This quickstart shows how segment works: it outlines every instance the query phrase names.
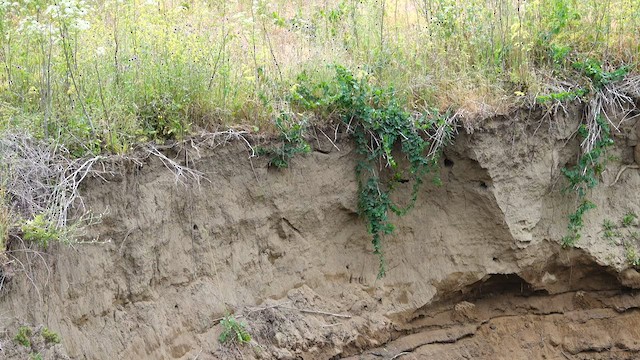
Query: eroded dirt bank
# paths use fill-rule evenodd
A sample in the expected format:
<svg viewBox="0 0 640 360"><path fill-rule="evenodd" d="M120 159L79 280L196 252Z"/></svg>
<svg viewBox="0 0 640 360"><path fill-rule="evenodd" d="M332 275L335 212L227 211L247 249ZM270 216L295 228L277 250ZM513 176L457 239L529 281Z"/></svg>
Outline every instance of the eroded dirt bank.
<svg viewBox="0 0 640 360"><path fill-rule="evenodd" d="M576 250L561 249L558 242L566 233L566 215L575 207L574 198L560 191L564 185L560 168L575 161L579 140L569 140L578 125L578 113L541 121L539 114L522 113L488 120L475 133L462 133L446 151L441 173L443 186L425 185L415 209L396 222L396 232L384 240L389 275L376 281L377 265L364 224L356 212L355 157L349 142L338 141L339 151L322 139L315 141L316 152L295 159L287 171L268 170L267 159L249 159L246 147L237 143L189 154L194 166L208 178L199 187L176 185L174 177L157 158L140 165L121 165L124 175L86 183L84 201L95 213L105 213L102 223L92 228L86 238L110 243L51 248L43 258L28 257L28 277L16 272L0 297L0 327L3 331L1 356L22 359L32 350L41 351L45 358L100 359L198 359L228 358L333 359L523 359L527 358L572 359L630 359L640 357L640 299L634 289L640 287L640 274L628 267L624 245L601 235L603 219L620 220L629 211L640 213L640 173L631 167L611 186L623 165L634 165L634 144L626 139L635 124L629 123L618 137L601 185L588 196L598 207L586 216L586 227ZM221 348L216 340L220 330L216 320L229 311L242 316L254 338L253 347ZM47 326L61 335L62 344L51 347L35 343L29 352L11 341L20 324Z"/></svg>

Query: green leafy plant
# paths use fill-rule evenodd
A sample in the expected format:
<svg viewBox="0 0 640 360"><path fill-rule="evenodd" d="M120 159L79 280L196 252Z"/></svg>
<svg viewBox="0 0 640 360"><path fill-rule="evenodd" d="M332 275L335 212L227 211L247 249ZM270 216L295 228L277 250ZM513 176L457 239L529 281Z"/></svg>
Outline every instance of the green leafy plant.
<svg viewBox="0 0 640 360"><path fill-rule="evenodd" d="M608 240L613 240L618 237L622 237L622 234L616 230L616 226L614 222L608 219L605 219L602 225L603 237Z"/></svg>
<svg viewBox="0 0 640 360"><path fill-rule="evenodd" d="M594 204L585 199L587 191L598 185L600 176L604 170L607 160L604 152L614 143L609 124L601 112L601 108L597 107L593 110L596 114L589 129L585 124L581 124L578 130L579 137L585 142L594 144L588 150L581 155L576 165L570 168L562 168L562 173L569 182L568 188L577 194L579 204L575 212L569 214L568 234L562 240L563 246L573 246L580 237L580 232L584 225L583 216L589 210L595 208ZM583 61L577 61L573 63L573 67L581 71L590 81L592 87L598 92L607 84L623 79L629 71L629 67L623 66L611 72L604 72L602 62L589 58ZM636 219L632 217L624 218L623 224L628 222L630 224ZM605 235L612 235L609 228Z"/></svg>
<svg viewBox="0 0 640 360"><path fill-rule="evenodd" d="M638 217L634 212L627 212L622 219L622 224L624 227L628 227L632 225Z"/></svg>
<svg viewBox="0 0 640 360"><path fill-rule="evenodd" d="M612 245L622 246L624 250L624 255L626 260L629 265L637 268L640 267L640 255L638 251L638 246L640 239L640 232L637 231L639 224L636 222L637 216L633 211L628 211L621 219L621 226L616 226L611 220L605 220L603 223L604 238L610 240L614 238L620 241L612 242Z"/></svg>
<svg viewBox="0 0 640 360"><path fill-rule="evenodd" d="M551 101L570 101L578 99L588 94L588 90L586 89L580 88L575 90L546 94L548 95L541 95L536 97L536 101L539 103L545 103Z"/></svg>
<svg viewBox="0 0 640 360"><path fill-rule="evenodd" d="M31 347L31 343L30 338L32 334L32 331L30 327L24 326L20 326L17 333L14 338L14 340L19 344L25 347L29 348Z"/></svg>
<svg viewBox="0 0 640 360"><path fill-rule="evenodd" d="M43 214L34 215L34 218L26 222L22 225L23 239L34 242L46 249L51 241L59 241L61 238L61 232L50 222L46 218Z"/></svg>
<svg viewBox="0 0 640 360"><path fill-rule="evenodd" d="M36 353L32 352L31 354L30 352L30 359L33 360L43 360L43 357L41 353Z"/></svg>
<svg viewBox="0 0 640 360"><path fill-rule="evenodd" d="M584 226L584 222L583 218L585 213L590 210L596 208L595 204L588 201L583 201L578 207L575 212L569 215L569 224L568 226L569 234L563 237L562 242L563 246L574 246L581 236L580 232Z"/></svg>
<svg viewBox="0 0 640 360"><path fill-rule="evenodd" d="M41 330L41 334L44 339L46 343L50 343L57 344L61 342L60 336L55 332L52 331L46 327L45 327Z"/></svg>
<svg viewBox="0 0 640 360"><path fill-rule="evenodd" d="M628 264L635 267L639 267L640 265L640 256L639 256L637 251L636 250L629 242L625 242L625 254Z"/></svg>
<svg viewBox="0 0 640 360"><path fill-rule="evenodd" d="M231 315L227 315L219 322L223 329L218 339L220 343L226 343L230 341L234 341L240 344L248 344L251 340L251 336L246 329L246 323L239 321Z"/></svg>
<svg viewBox="0 0 640 360"><path fill-rule="evenodd" d="M275 121L275 125L279 131L280 143L278 146L266 148L262 147L258 148L258 154L263 155L272 156L269 165L279 168L287 168L291 159L297 154L306 153L311 152L311 147L304 138L305 123L292 121L291 117L286 114L281 114Z"/></svg>
<svg viewBox="0 0 640 360"><path fill-rule="evenodd" d="M334 82L320 82L316 84L308 84L306 74L298 78L303 81L292 89L292 101L304 109L309 110L324 111L338 117L347 128L356 145L356 151L361 157L355 169L358 186L358 210L367 222L367 228L372 237L373 252L379 257L379 277L385 276L386 265L382 243L383 236L393 233L394 227L389 218L390 212L400 216L404 215L414 206L424 175L430 172L434 173L434 181L439 182L437 174L439 157L443 145L449 141L454 127L447 121L448 117L434 111L414 118L403 109L393 89L374 86L365 72L354 74L345 67L335 66L336 76ZM408 203L401 206L392 200L392 193L400 183L412 182L412 188ZM402 160L396 158L396 151L403 156ZM431 133L439 134L430 138Z"/></svg>
<svg viewBox="0 0 640 360"><path fill-rule="evenodd" d="M599 181L599 177L604 169L606 160L603 156L605 149L613 145L613 141L608 123L602 116L597 116L596 121L600 129L600 137L589 152L582 154L576 165L570 168L562 168L562 173L569 182L567 189L574 191L577 195L579 204L576 210L569 215L568 234L562 240L563 246L573 246L580 238L580 232L584 226L584 222L583 218L586 212L597 207L593 203L585 199L587 190L591 189L598 185ZM584 124L579 127L579 135L584 139L589 136L589 131Z"/></svg>
<svg viewBox="0 0 640 360"><path fill-rule="evenodd" d="M611 72L607 72L603 70L602 62L591 58L588 58L582 61L577 61L573 63L573 67L581 72L591 80L592 84L596 89L600 89L606 85L616 81L622 80L630 71L630 66L622 66Z"/></svg>

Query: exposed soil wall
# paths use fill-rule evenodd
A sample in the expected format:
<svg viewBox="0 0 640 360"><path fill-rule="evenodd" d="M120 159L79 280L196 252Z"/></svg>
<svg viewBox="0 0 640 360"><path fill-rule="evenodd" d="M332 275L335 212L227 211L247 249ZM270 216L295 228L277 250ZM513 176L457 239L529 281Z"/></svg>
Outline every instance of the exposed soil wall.
<svg viewBox="0 0 640 360"><path fill-rule="evenodd" d="M616 155L590 198L598 207L586 216L586 227L576 249L562 249L558 242L566 234L567 214L575 208L574 196L560 192L565 183L560 168L575 162L580 144L571 137L578 125L580 108L551 120L526 112L490 119L472 133L461 133L445 153L441 174L443 186L425 185L414 210L395 221L396 233L385 238L388 277L376 280L377 265L364 224L356 212L355 154L348 141L338 141L339 151L322 138L314 142L315 152L294 159L289 169L282 171L267 169L267 158L249 159L247 149L238 142L211 150L189 151L192 165L207 176L200 186L181 186L157 158L140 165L120 164L123 175L86 182L83 201L96 213L105 213L101 223L91 228L86 239L105 243L51 247L43 258L24 255L28 271L14 274L0 298L0 329L4 329L1 355L18 360L30 352L11 341L19 324L44 325L62 335L61 345L33 345L48 359L209 359L218 358L339 359L405 359L634 358L640 356L640 334L637 329L640 301L634 289L640 286L640 274L629 267L623 245L601 237L603 219L619 219L631 210L640 213L640 173L631 167L612 185L622 166L634 164L634 143L626 141L634 123L627 124L609 155ZM220 330L217 320L229 310L242 316L254 338L252 347L221 347L216 340ZM410 184L395 194L410 194Z"/></svg>

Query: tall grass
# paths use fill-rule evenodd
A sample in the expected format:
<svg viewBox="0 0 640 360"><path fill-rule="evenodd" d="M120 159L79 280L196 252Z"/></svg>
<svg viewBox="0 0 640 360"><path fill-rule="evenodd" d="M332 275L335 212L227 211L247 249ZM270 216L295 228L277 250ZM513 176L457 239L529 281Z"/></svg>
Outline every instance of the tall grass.
<svg viewBox="0 0 640 360"><path fill-rule="evenodd" d="M78 155L103 151L125 152L134 142L178 138L195 129L222 126L245 126L251 129L267 129L279 112L288 111L288 93L303 71L309 79L322 80L330 71L328 64L339 64L370 73L380 85L393 86L409 108L419 111L432 107L463 107L471 111L488 106L496 108L508 105L513 94L541 92L549 79L575 76L568 64L571 59L593 58L612 66L629 63L637 71L640 43L640 2L633 0L579 1L575 0L277 0L196 1L152 0L141 1L113 0L20 0L16 2L1 0L0 5L0 129L22 127L39 136L60 139Z"/></svg>

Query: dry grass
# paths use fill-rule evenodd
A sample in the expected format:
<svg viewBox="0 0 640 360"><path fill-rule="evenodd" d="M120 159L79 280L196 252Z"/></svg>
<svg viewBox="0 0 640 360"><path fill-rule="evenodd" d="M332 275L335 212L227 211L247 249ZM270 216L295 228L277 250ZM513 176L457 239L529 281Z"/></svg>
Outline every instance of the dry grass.
<svg viewBox="0 0 640 360"><path fill-rule="evenodd" d="M331 0L292 1L276 0L194 1L150 0L138 3L108 0L89 1L69 0L60 4L73 4L70 15L54 17L44 9L52 2L43 1L40 10L20 2L18 7L2 5L0 60L5 68L0 74L1 101L0 128L22 127L39 136L59 138L75 154L97 153L103 150L124 154L135 144L153 139L179 138L196 128L213 129L246 124L253 131L263 132L272 129L272 120L282 111L286 111L289 91L304 70L312 80L328 80L332 75L328 65L337 64L368 72L379 85L392 86L411 112L431 107L458 109L469 118L507 110L522 93L531 96L544 92L549 79L580 78L570 67L570 60L587 57L602 60L608 67L639 63L640 4L633 0L611 0L602 2L497 0L428 0L345 1ZM40 28L29 22L37 18ZM91 27L78 26L82 20Z"/></svg>

